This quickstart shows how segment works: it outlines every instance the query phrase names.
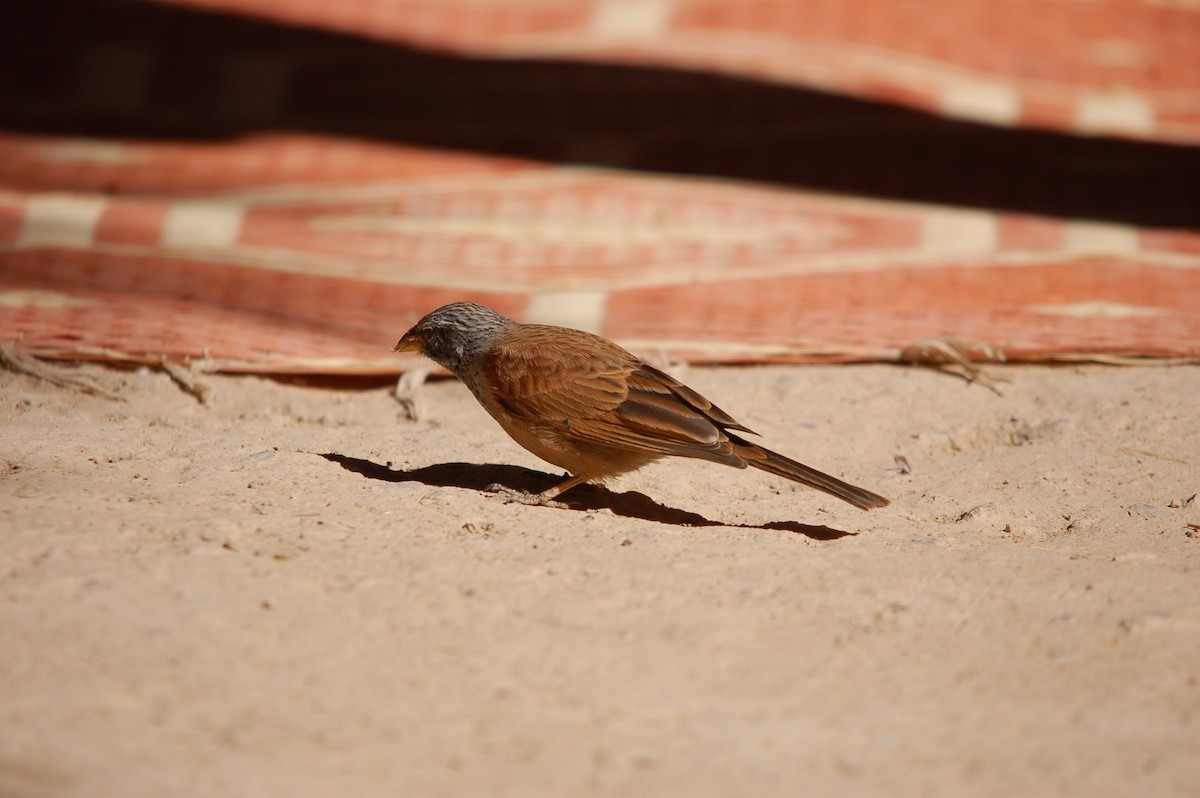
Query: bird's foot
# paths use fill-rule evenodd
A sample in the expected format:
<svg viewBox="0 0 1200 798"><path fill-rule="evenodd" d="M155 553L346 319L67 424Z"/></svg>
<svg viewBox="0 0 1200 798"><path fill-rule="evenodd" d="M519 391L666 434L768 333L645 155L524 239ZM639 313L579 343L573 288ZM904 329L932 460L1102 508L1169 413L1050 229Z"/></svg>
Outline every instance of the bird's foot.
<svg viewBox="0 0 1200 798"><path fill-rule="evenodd" d="M548 497L542 493L530 493L510 488L498 483L493 483L484 488L488 492L496 494L502 498L505 504L517 503L532 506L540 506L561 509L569 509L569 505Z"/></svg>

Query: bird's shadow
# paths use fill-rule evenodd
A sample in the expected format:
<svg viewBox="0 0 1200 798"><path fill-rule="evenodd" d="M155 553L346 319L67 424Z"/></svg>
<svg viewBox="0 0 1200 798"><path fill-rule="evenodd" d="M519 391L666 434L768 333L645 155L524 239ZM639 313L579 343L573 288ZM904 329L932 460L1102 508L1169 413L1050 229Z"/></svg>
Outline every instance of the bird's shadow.
<svg viewBox="0 0 1200 798"><path fill-rule="evenodd" d="M319 453L322 457L366 478L390 482L419 482L428 486L453 487L489 492L489 487L497 484L513 490L529 493L539 493L562 481L562 477L511 465L460 463L444 463L408 470L397 470L363 459L336 453ZM732 524L714 521L696 513L663 505L638 492L617 493L598 485L586 484L572 489L558 499L571 510L580 511L607 509L620 516L681 526L707 527L716 526L787 531L822 541L834 540L856 534L822 525L813 525L790 521L778 521L761 524Z"/></svg>

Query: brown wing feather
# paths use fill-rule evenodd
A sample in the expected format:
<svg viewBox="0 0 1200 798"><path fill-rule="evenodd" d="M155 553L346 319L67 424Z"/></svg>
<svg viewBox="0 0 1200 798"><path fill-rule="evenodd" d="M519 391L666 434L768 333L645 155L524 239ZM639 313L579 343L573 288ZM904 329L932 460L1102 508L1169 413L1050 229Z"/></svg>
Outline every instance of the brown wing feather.
<svg viewBox="0 0 1200 798"><path fill-rule="evenodd" d="M752 434L757 434L740 423L705 397L671 376L644 363L640 363L639 370L652 379L666 388L678 398L719 428L742 431Z"/></svg>
<svg viewBox="0 0 1200 798"><path fill-rule="evenodd" d="M611 412L626 399L625 377L636 367L636 358L608 341L581 331L538 325L523 325L508 336L504 342L494 347L483 365L487 381L495 387L494 394L505 398L510 414L532 421L552 421L569 418L573 419Z"/></svg>
<svg viewBox="0 0 1200 798"><path fill-rule="evenodd" d="M537 325L524 325L502 344L495 347L484 367L498 402L513 416L542 424L549 422L581 440L628 450L695 457L745 468L722 431L724 427L749 431L702 396L605 339L580 331Z"/></svg>

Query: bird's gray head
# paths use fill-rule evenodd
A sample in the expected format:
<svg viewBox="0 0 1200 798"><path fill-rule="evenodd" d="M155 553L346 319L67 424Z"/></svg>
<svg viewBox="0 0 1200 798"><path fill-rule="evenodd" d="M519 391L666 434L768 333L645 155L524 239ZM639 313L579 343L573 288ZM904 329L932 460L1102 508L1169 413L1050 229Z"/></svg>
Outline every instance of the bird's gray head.
<svg viewBox="0 0 1200 798"><path fill-rule="evenodd" d="M393 351L415 351L423 353L453 373L461 376L460 370L476 361L491 348L496 336L505 329L515 325L514 321L484 306L469 302L460 302L443 306L427 314L400 339Z"/></svg>

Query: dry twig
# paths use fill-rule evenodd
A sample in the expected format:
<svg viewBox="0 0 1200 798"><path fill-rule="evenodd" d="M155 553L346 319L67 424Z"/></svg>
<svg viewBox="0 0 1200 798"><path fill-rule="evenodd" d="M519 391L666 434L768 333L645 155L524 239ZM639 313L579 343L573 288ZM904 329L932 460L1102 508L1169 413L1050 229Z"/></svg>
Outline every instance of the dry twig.
<svg viewBox="0 0 1200 798"><path fill-rule="evenodd" d="M64 388L116 401L124 401L123 398L99 386L88 378L71 372L66 369L48 364L27 353L10 346L0 345L0 365L15 373L22 374Z"/></svg>

